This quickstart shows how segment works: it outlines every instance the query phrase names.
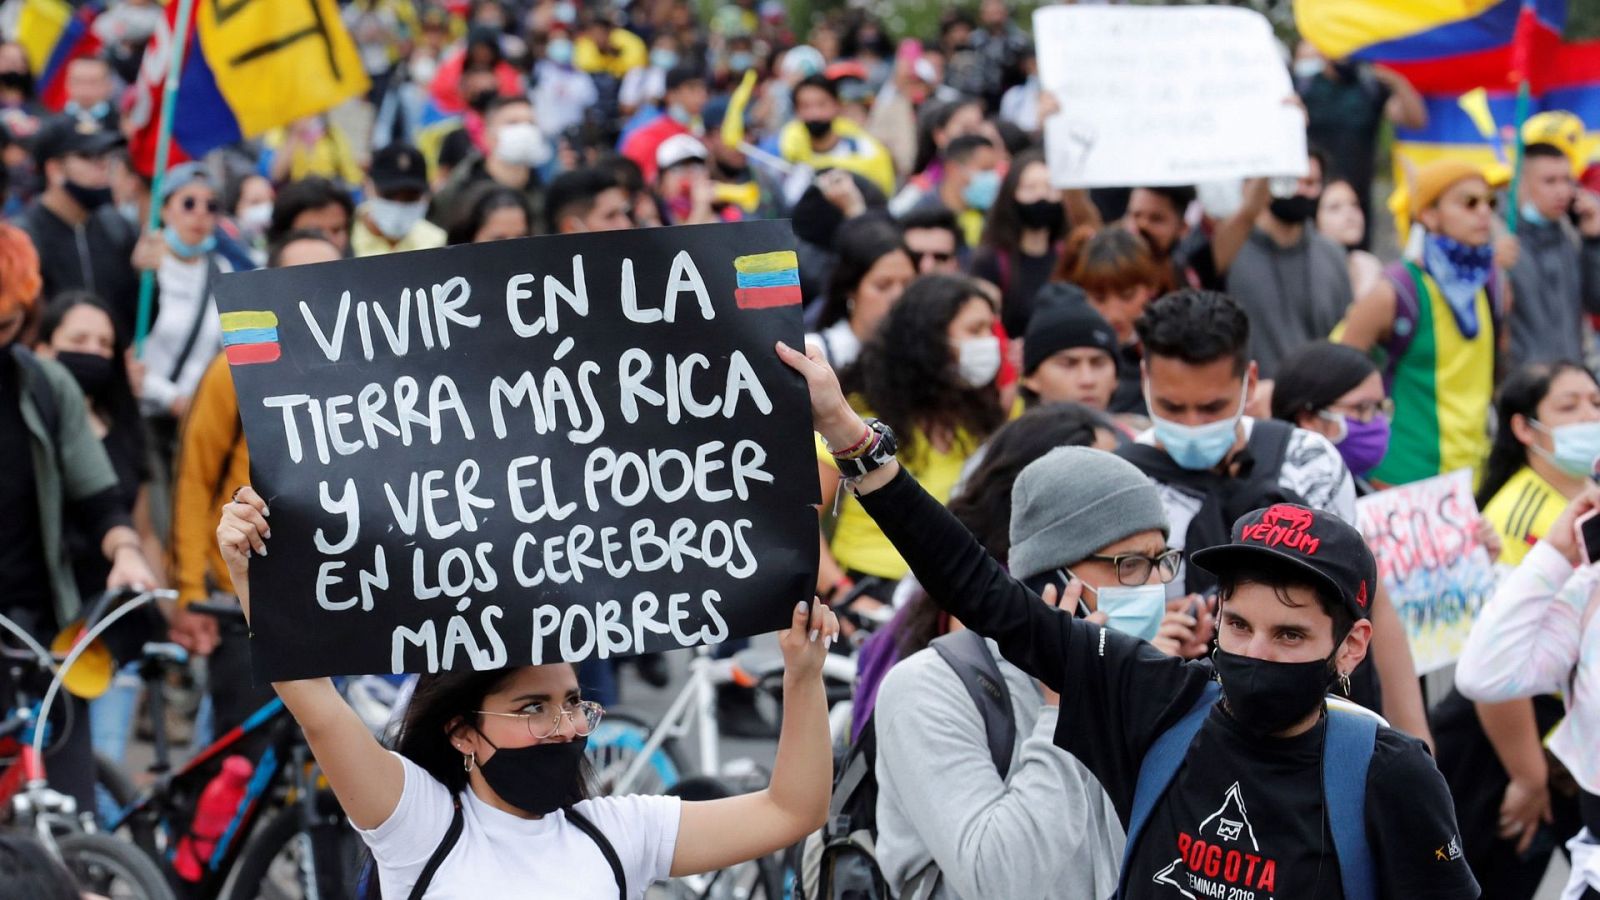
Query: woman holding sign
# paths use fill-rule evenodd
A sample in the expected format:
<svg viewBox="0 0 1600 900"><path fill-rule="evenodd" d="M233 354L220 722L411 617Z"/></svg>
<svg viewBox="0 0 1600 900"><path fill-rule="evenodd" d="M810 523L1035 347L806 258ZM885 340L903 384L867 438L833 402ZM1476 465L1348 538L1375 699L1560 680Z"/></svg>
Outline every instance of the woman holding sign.
<svg viewBox="0 0 1600 900"><path fill-rule="evenodd" d="M667 796L590 797L584 751L587 738L604 714L598 704L582 700L573 666L564 663L483 671L454 671L421 676L404 716L394 750L383 748L327 678L275 683L274 688L297 720L341 805L374 854L383 897L499 897L525 894L533 885L558 886L563 898L640 898L654 880L717 870L772 853L822 826L831 787L832 758L820 666L839 626L826 605L799 603L780 642L786 663L784 722L770 785L766 790L719 800L690 802ZM248 558L267 552L269 508L250 487L241 488L224 508L217 536L245 612L249 616Z"/></svg>

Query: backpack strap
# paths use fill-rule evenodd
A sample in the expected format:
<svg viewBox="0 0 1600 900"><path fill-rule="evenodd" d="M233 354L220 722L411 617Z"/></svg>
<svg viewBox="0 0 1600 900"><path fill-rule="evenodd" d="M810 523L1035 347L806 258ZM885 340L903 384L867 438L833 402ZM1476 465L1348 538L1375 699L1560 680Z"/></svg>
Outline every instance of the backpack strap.
<svg viewBox="0 0 1600 900"><path fill-rule="evenodd" d="M841 765L837 779L832 789L827 819L823 831L825 840L848 835L852 829L850 817L844 814L844 808L864 782L873 775L873 761L870 753L863 751L864 741L858 740L851 747Z"/></svg>
<svg viewBox="0 0 1600 900"><path fill-rule="evenodd" d="M573 807L569 807L564 810L568 820L591 838L598 846L610 867L619 890L619 900L627 900L626 876L620 860L613 845L591 821Z"/></svg>
<svg viewBox="0 0 1600 900"><path fill-rule="evenodd" d="M1383 345L1388 358L1384 370L1385 391L1391 389L1396 366L1413 341L1420 316L1420 302L1427 294L1420 267L1411 261L1402 259L1391 264L1384 269L1384 274L1394 291L1395 297L1394 317L1388 340Z"/></svg>
<svg viewBox="0 0 1600 900"><path fill-rule="evenodd" d="M1221 685L1214 680L1207 682L1193 707L1174 724L1154 740L1141 762L1128 824L1117 897L1124 893L1132 856L1138 838L1160 798L1165 794L1182 763L1187 751L1221 693Z"/></svg>
<svg viewBox="0 0 1600 900"><path fill-rule="evenodd" d="M1287 454L1288 445L1296 426L1279 419L1253 419L1248 445L1254 462L1253 479L1268 476L1275 484Z"/></svg>
<svg viewBox="0 0 1600 900"><path fill-rule="evenodd" d="M955 671L977 708L983 723L991 758L1002 780L1008 775L1016 733L1016 724L1008 690L997 664L984 639L976 631L964 630L935 638L931 645L946 663Z"/></svg>
<svg viewBox="0 0 1600 900"><path fill-rule="evenodd" d="M22 381L28 394L32 400L45 430L50 436L53 445L59 445L60 423L60 410L50 382L35 354L19 340L11 345L12 354L23 376Z"/></svg>
<svg viewBox="0 0 1600 900"><path fill-rule="evenodd" d="M1322 783L1329 825L1338 861L1345 900L1374 900L1378 897L1375 867L1365 829L1364 814L1367 775L1379 724L1375 717L1358 710L1342 708L1330 703L1323 754Z"/></svg>
<svg viewBox="0 0 1600 900"><path fill-rule="evenodd" d="M215 253L206 253L205 258L206 271L201 287L196 315L191 322L183 344L176 356L168 376L168 381L177 382L194 350L200 334L206 323L212 319L212 303L211 294L215 277L220 274Z"/></svg>
<svg viewBox="0 0 1600 900"><path fill-rule="evenodd" d="M437 871L458 841L464 826L464 816L459 793L453 797L453 816L446 833L430 856L408 896L409 900L422 900Z"/></svg>

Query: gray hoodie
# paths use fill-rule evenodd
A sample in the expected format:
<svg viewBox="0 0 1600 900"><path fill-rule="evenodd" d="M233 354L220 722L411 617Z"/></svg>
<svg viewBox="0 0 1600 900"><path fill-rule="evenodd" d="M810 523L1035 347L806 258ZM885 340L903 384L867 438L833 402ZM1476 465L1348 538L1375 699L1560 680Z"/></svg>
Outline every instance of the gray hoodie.
<svg viewBox="0 0 1600 900"><path fill-rule="evenodd" d="M1009 775L1003 782L993 764L977 710L957 675L931 647L896 663L881 683L874 712L877 739L878 829L876 853L883 872L897 894L932 861L938 865L943 877L933 898L947 899L1109 897L1115 890L1125 834L1110 801L1096 780L1077 759L1051 743L1059 710L1043 704L1040 689L1025 673L1000 658L994 641L985 641L1009 687L1018 730Z"/></svg>

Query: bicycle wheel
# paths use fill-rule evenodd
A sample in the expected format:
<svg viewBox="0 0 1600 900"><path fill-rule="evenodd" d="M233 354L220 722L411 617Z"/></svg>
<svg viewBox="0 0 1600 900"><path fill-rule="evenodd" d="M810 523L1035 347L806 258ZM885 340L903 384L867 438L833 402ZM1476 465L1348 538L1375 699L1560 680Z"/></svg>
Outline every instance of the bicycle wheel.
<svg viewBox="0 0 1600 900"><path fill-rule="evenodd" d="M606 796L617 792L618 781L644 749L652 732L652 725L627 712L608 712L595 731L588 736L586 754L594 771L599 793ZM651 754L642 772L627 789L626 793L660 794L668 792L690 771L684 762L676 741L669 737Z"/></svg>
<svg viewBox="0 0 1600 900"><path fill-rule="evenodd" d="M245 847L221 896L221 900L301 900L307 896L306 881L308 871L314 871L317 882L316 896L324 900L351 900L355 895L355 888L365 851L360 839L338 813L322 817L308 829L303 828L302 810L297 807L285 807L275 812L255 830Z"/></svg>
<svg viewBox="0 0 1600 900"><path fill-rule="evenodd" d="M174 896L166 880L154 863L138 848L110 835L89 833L76 833L57 837L56 844L62 859L81 890L106 897L110 900L174 900Z"/></svg>

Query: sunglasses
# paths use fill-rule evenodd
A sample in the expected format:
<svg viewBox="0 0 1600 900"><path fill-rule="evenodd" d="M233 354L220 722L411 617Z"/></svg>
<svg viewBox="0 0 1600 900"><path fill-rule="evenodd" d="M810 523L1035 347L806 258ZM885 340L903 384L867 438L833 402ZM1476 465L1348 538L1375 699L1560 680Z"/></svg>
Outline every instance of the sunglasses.
<svg viewBox="0 0 1600 900"><path fill-rule="evenodd" d="M181 209L186 212L194 212L201 205L201 201L194 197L186 197L179 204ZM219 204L214 200L209 200L204 202L204 208L206 212L214 215L219 212Z"/></svg>
<svg viewBox="0 0 1600 900"><path fill-rule="evenodd" d="M1494 196L1482 195L1470 195L1460 198L1460 203L1470 212L1475 212L1482 206L1486 207L1491 213L1497 209L1498 201Z"/></svg>

